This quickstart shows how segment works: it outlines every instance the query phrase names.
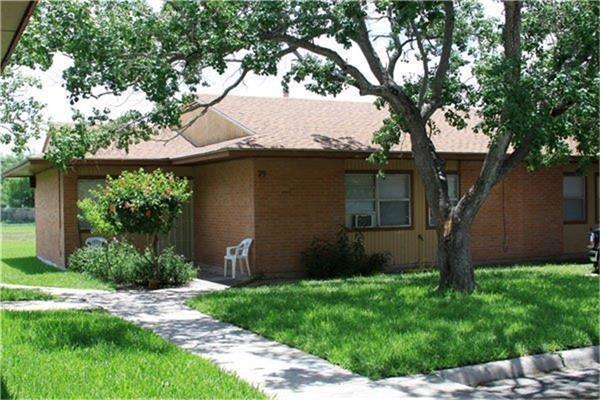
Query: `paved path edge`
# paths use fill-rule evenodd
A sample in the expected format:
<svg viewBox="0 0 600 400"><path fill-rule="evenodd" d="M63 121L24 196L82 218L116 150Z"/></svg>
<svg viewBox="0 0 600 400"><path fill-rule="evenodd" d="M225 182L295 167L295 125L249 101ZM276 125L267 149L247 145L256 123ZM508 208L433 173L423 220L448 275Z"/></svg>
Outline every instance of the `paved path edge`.
<svg viewBox="0 0 600 400"><path fill-rule="evenodd" d="M515 378L528 377L567 368L580 369L599 366L600 360L600 345L568 350L522 357L507 360L495 361L481 364L436 371L433 375L443 379L473 387L488 383L492 381Z"/></svg>

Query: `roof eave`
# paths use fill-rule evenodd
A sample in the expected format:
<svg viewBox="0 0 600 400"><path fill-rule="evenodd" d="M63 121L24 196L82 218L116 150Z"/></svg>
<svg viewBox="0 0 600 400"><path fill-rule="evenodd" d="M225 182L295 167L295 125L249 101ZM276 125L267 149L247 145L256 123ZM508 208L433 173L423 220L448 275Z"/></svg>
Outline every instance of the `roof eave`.
<svg viewBox="0 0 600 400"><path fill-rule="evenodd" d="M19 40L25 29L34 10L37 3L37 0L27 2L23 2L26 8L17 30L15 32L11 40L8 48L6 54L3 55L0 65L0 72L4 70Z"/></svg>
<svg viewBox="0 0 600 400"><path fill-rule="evenodd" d="M8 178L12 178L27 177L33 176L48 169L52 167L48 161L43 159L37 158L30 158L25 160L4 172L1 174L2 179Z"/></svg>

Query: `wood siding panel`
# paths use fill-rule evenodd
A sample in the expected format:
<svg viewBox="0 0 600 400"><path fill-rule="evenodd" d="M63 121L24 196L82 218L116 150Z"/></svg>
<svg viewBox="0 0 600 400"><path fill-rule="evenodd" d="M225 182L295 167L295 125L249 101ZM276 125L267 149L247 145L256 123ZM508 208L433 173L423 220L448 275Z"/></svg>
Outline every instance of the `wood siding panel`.
<svg viewBox="0 0 600 400"><path fill-rule="evenodd" d="M529 173L521 166L511 173L504 182L496 186L482 207L473 225L471 249L474 262L492 262L508 260L519 260L560 257L569 251L569 246L580 249L585 240L579 238L590 229L588 225L581 226L565 225L565 241L571 240L573 244L566 243L563 251L562 196L562 169L555 168ZM394 264L415 266L435 264L437 255L437 240L435 231L427 228L427 207L424 188L411 160L391 160L385 169L392 170L413 170L413 227L409 230L363 230L366 247L369 252L389 252ZM482 163L478 161L455 161L449 160L446 167L448 171L457 171L459 175L460 193L465 193L476 178ZM374 166L362 160L346 160L345 164L346 170L378 170ZM588 219L591 225L594 212L594 203L588 200ZM588 197L593 195L592 173L588 178ZM578 239L566 239L569 234Z"/></svg>
<svg viewBox="0 0 600 400"><path fill-rule="evenodd" d="M435 231L427 228L427 208L424 189L421 180L412 160L390 160L383 170L412 171L412 225L411 229L386 230L368 229L362 231L365 241L365 246L368 252L381 252L390 254L392 264L416 266L434 264L437 256L437 240ZM350 159L345 161L345 170L350 171L370 171L377 173L378 167L362 159ZM458 170L458 161L447 161L447 168L450 172Z"/></svg>

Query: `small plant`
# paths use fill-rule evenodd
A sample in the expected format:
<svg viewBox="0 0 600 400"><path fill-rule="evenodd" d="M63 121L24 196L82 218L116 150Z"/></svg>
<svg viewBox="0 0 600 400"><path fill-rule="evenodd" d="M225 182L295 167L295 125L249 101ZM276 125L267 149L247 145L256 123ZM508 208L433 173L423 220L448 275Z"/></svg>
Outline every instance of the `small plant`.
<svg viewBox="0 0 600 400"><path fill-rule="evenodd" d="M92 191L92 197L78 202L81 212L80 218L87 220L91 224L93 233L109 237L127 234L140 234L146 236L149 246L144 253L149 258L152 268L152 276L149 282L150 286L158 286L163 275L160 269L159 235L167 233L171 230L176 219L181 213L183 203L189 200L192 194L186 179L182 178L177 178L171 173L165 173L159 169L149 173L141 169L133 172L125 171L116 180L108 176L105 187Z"/></svg>
<svg viewBox="0 0 600 400"><path fill-rule="evenodd" d="M88 246L75 250L69 258L69 269L79 272L84 272L89 275L104 281L125 285L132 285L145 284L148 280L149 273L148 260L132 245L125 242L115 241L111 241L105 246Z"/></svg>
<svg viewBox="0 0 600 400"><path fill-rule="evenodd" d="M119 285L138 285L147 286L152 279L157 279L154 271L151 250L147 248L143 255L130 243L119 241L111 241L105 246L87 246L76 250L69 258L69 268L74 271L82 272L101 280L115 283ZM196 276L196 271L191 263L185 261L183 257L175 254L173 248L169 247L162 252L158 258L159 266L159 274L158 279L162 286L174 286L184 284Z"/></svg>
<svg viewBox="0 0 600 400"><path fill-rule="evenodd" d="M185 258L175 253L173 247L169 247L161 253L158 260L160 267L160 282L165 285L174 286L180 285L186 283L195 277L196 277L197 273L195 269L191 263L185 260Z"/></svg>
<svg viewBox="0 0 600 400"><path fill-rule="evenodd" d="M306 269L308 276L312 278L330 278L360 275L369 275L382 270L389 263L389 255L380 253L367 254L364 245L363 235L359 232L354 239L350 238L345 228L341 228L335 241L330 241L318 239L314 239L309 248L305 250L301 253L301 260Z"/></svg>

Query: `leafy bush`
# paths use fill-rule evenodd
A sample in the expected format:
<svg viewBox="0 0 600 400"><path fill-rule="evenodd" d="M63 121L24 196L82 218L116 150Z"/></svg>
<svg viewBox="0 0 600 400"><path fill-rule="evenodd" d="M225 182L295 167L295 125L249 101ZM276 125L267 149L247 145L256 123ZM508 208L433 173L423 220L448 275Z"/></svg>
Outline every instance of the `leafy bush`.
<svg viewBox="0 0 600 400"><path fill-rule="evenodd" d="M308 276L312 278L330 278L351 276L358 275L370 275L383 269L389 263L389 255L381 253L367 254L365 250L363 236L359 232L354 240L349 237L347 232L343 227L339 232L336 240L332 242L326 240L314 239L309 248L305 250L301 253L301 260L306 269Z"/></svg>
<svg viewBox="0 0 600 400"><path fill-rule="evenodd" d="M105 246L86 246L73 252L69 258L69 269L76 271L83 272L102 280L112 282L119 284L143 284L148 262L143 255L139 253L135 247L129 243L123 242L112 241Z"/></svg>
<svg viewBox="0 0 600 400"><path fill-rule="evenodd" d="M87 246L76 250L69 258L69 270L84 272L96 278L122 285L147 285L150 280L155 278L152 258L149 249L146 249L145 254L140 253L133 245L125 242L111 241L105 246ZM175 254L172 248L167 248L158 258L160 274L158 280L162 286L168 286L184 284L196 276L196 272L192 264L185 261L183 257Z"/></svg>
<svg viewBox="0 0 600 400"><path fill-rule="evenodd" d="M158 258L159 268L159 273L160 275L159 280L163 285L176 286L188 282L196 276L196 271L192 264L184 259L182 256L175 253L173 247L169 247L162 252Z"/></svg>
<svg viewBox="0 0 600 400"><path fill-rule="evenodd" d="M77 202L82 212L80 218L90 222L94 234L109 237L126 234L138 234L145 235L153 245L144 250L144 255L151 262L152 274L148 279L151 287L161 283L165 273L160 267L159 236L170 231L177 217L181 212L183 203L189 200L192 194L186 178L177 178L171 173L164 173L160 168L149 173L141 169L137 171L125 171L116 179L107 176L106 184L103 188L91 191L91 197ZM180 269L181 263L176 261L170 261L167 267Z"/></svg>

